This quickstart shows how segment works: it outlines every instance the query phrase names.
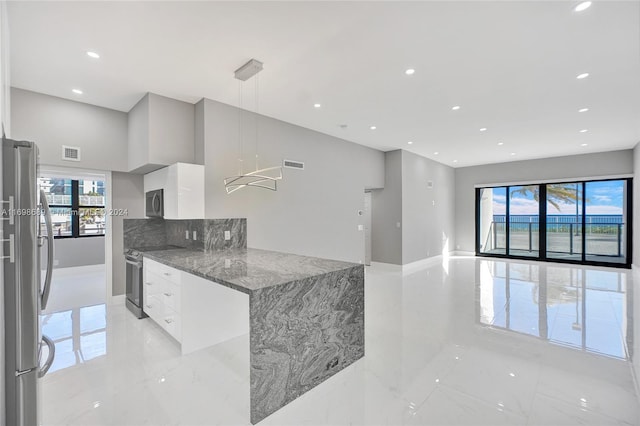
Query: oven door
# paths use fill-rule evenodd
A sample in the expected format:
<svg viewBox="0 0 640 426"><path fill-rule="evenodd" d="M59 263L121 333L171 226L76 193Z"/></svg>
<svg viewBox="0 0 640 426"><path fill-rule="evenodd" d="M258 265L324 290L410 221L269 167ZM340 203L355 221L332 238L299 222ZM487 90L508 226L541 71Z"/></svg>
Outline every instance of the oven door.
<svg viewBox="0 0 640 426"><path fill-rule="evenodd" d="M133 312L139 318L144 318L145 316L142 309L142 285L143 275L142 261L126 257L125 256L126 266L126 304L129 310Z"/></svg>

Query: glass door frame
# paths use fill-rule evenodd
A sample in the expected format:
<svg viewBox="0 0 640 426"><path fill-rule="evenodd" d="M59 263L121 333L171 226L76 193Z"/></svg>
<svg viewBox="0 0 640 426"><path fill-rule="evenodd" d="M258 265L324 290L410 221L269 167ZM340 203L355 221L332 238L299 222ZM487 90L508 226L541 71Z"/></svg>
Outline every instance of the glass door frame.
<svg viewBox="0 0 640 426"><path fill-rule="evenodd" d="M503 258L525 260L535 260L548 262L610 267L631 269L633 254L633 178L629 177L619 178L591 179L588 180L580 179L553 182L535 183L500 184L475 187L475 255L481 257ZM626 257L624 263L587 260L586 245L586 184L592 182L603 182L606 181L626 181L625 198L626 212L624 212L627 219L625 225L626 241L624 241ZM581 203L581 235L582 251L580 260L547 257L547 185L554 184L580 184L582 188L582 199L576 201ZM510 219L510 188L525 185L539 185L539 227L538 231L539 245L539 251L538 256L522 256L510 254L510 231L509 227ZM505 254L481 252L481 193L483 189L491 189L493 188L506 188L505 235Z"/></svg>

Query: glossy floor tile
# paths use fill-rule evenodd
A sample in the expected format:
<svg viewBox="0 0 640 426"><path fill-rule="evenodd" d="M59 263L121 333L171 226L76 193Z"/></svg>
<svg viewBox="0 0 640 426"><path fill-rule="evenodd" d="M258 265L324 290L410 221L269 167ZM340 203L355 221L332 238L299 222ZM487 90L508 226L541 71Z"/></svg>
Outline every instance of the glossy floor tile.
<svg viewBox="0 0 640 426"><path fill-rule="evenodd" d="M633 292L633 271L452 256L444 263L433 265L405 275L399 269L378 265L366 269L366 352L365 357L259 423L268 425L640 425L640 408L632 367L636 365L640 327L635 321L634 311L640 308L640 295ZM43 381L43 420L48 425L249 425L248 335L181 357L178 344L150 320L138 320L122 306L78 306L43 317L44 329L55 335L60 358Z"/></svg>

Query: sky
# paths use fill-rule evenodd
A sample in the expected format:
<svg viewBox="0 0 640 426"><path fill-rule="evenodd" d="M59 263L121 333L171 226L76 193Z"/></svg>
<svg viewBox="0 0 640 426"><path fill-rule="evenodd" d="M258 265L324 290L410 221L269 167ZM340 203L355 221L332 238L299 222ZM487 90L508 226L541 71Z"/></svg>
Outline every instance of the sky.
<svg viewBox="0 0 640 426"><path fill-rule="evenodd" d="M624 181L606 181L588 182L586 185L586 214L591 215L613 214L618 215L623 214ZM534 200L532 193L527 193L526 196L519 194L514 194L510 200L510 213L513 215L538 215L538 202ZM493 204L494 214L499 215L504 215L506 207L506 188L493 188ZM576 215L576 203L558 203L559 210L549 202L547 205L547 213L551 215L557 214ZM578 206L578 212L581 213L581 206ZM517 188L519 187L512 187L512 191Z"/></svg>

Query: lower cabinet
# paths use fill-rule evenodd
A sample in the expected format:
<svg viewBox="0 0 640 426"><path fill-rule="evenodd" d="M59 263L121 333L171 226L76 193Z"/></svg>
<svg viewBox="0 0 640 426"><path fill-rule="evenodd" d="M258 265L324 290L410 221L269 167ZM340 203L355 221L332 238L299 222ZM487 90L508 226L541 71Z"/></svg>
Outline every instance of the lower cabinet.
<svg viewBox="0 0 640 426"><path fill-rule="evenodd" d="M170 335L181 344L182 353L185 354L249 333L249 295L242 293L217 283L145 258L143 275L144 283L143 294L144 312Z"/></svg>

